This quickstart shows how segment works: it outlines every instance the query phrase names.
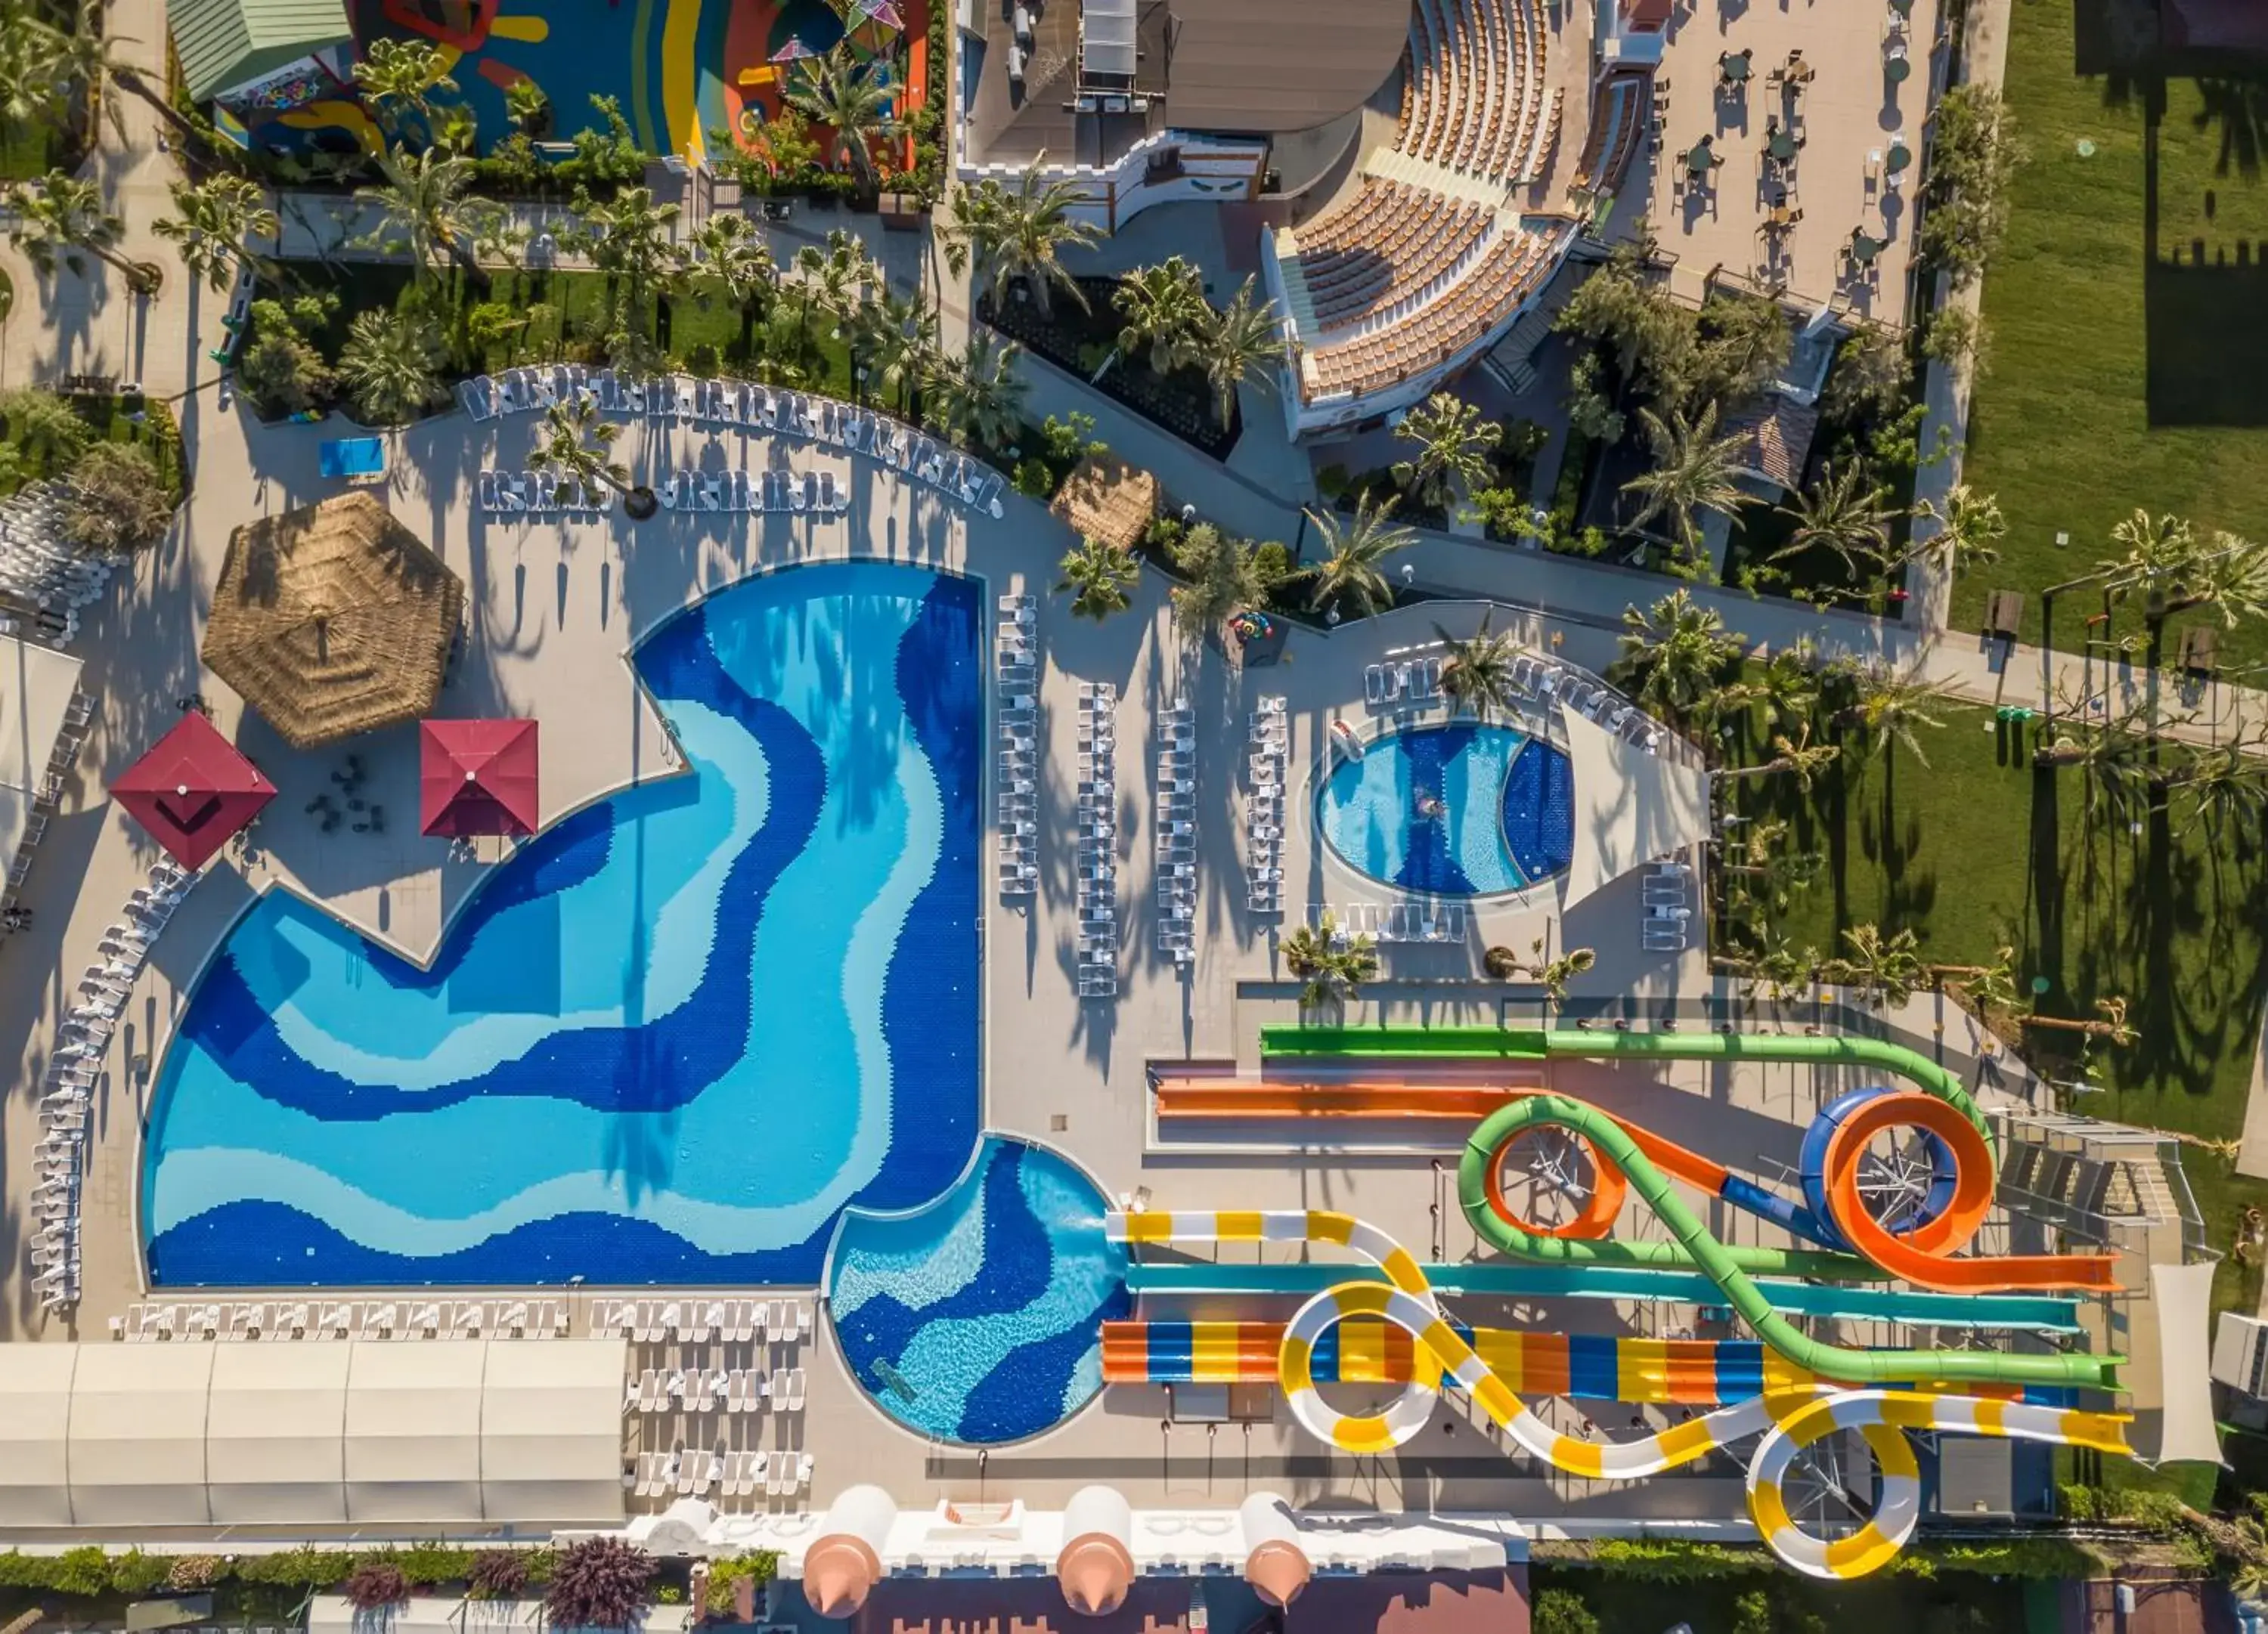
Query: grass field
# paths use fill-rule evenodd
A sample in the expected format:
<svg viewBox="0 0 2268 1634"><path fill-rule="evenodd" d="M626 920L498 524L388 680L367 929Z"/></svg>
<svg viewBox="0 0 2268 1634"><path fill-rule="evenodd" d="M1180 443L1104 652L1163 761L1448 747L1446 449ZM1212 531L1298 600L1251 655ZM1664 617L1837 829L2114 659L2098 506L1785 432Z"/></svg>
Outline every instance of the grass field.
<svg viewBox="0 0 2268 1634"><path fill-rule="evenodd" d="M2010 526L1999 565L1969 575L1955 592L1954 622L1977 629L1988 592L2004 586L2027 591L2025 639L2043 639L2039 590L2082 574L2110 550L2109 528L2137 506L2188 516L2198 527L2268 536L2268 392L2245 360L2268 354L2268 272L2213 264L2268 232L2268 181L2195 81L2169 83L2156 134L2159 265L2150 267L2148 130L2153 89L2074 75L2072 0L2013 0L2006 92L2029 159L2017 175L2008 239L1984 282L1984 313L1991 332L1989 372L1976 391L1966 480L1999 497ZM2223 637L2225 662L2268 662L2268 628L2242 628ZM2075 648L2092 599L2074 593L2056 612L2053 644ZM2203 424L2250 398L2258 424ZM2201 240L2205 268L2189 266ZM2139 628L2139 615L2126 613L2120 629Z"/></svg>
<svg viewBox="0 0 2268 1634"><path fill-rule="evenodd" d="M1944 728L1920 732L1927 767L1904 749L1874 750L1851 740L1808 797L1786 777L1744 779L1732 785L1741 811L1790 822L1793 849L1822 857L1817 878L1793 896L1777 924L1792 946L1834 956L1844 928L1862 923L1915 931L1930 961L1987 965L1998 946L2014 947L2020 994L2043 976L2042 1012L2085 1018L2101 996L2126 997L2139 1039L2130 1049L2098 1046L2083 1075L2104 1088L2074 1108L2092 1115L2226 1142L2241 1133L2263 1000L2268 997L2268 862L2257 835L2227 834L2214 845L2178 803L2135 833L2088 816L2081 771L2034 769L2029 729L1999 726L1986 708L1944 709ZM2192 1145L2183 1159L2214 1246L2226 1249L2243 1206L2268 1204L2268 1185L2236 1178L2230 1158ZM2023 1051L2035 1066L2073 1046L2072 1035L2030 1030ZM2216 1290L2224 1303L2250 1295L2233 1259ZM2063 1079L2080 1074L2075 1060L2052 1072Z"/></svg>

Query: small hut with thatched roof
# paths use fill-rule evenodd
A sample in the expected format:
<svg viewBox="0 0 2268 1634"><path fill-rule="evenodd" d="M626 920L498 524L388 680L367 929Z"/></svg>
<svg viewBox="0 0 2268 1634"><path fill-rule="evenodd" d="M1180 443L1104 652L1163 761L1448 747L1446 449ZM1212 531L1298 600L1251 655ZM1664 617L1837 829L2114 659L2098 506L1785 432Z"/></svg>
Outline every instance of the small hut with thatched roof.
<svg viewBox="0 0 2268 1634"><path fill-rule="evenodd" d="M1138 547L1157 512L1160 486L1153 474L1136 469L1121 460L1089 456L1074 469L1051 504L1050 510L1083 536L1128 548Z"/></svg>
<svg viewBox="0 0 2268 1634"><path fill-rule="evenodd" d="M425 715L433 706L462 615L466 591L460 580L424 542L395 520L372 495L354 492L247 525L232 534L202 651L203 661L296 748L308 748Z"/></svg>

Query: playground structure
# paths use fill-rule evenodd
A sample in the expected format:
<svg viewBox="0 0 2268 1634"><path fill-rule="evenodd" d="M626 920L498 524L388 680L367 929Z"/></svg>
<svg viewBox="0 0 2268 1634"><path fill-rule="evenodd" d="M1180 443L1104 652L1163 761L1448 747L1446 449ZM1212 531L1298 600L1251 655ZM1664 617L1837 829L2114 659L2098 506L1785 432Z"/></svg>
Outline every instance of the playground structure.
<svg viewBox="0 0 2268 1634"><path fill-rule="evenodd" d="M1354 1264L1132 1267L1135 1291L1302 1295L1288 1321L1114 1321L1104 1329L1104 1378L1110 1382L1276 1383L1300 1425L1344 1452L1377 1454L1406 1443L1431 1421L1440 1390L1456 1388L1522 1450L1565 1472L1591 1478L1643 1478L1757 1436L1744 1482L1750 1514L1768 1546L1793 1569L1823 1578L1852 1578L1877 1569L1904 1545L1919 1517L1921 1482L1907 1429L1990 1436L2125 1453L2124 1414L2104 1410L2123 1358L2077 1351L1864 1348L1827 1343L1791 1318L1869 1316L1976 1331L2074 1332L2079 1298L2117 1292L2117 1257L2098 1253L1989 1254L1975 1251L1995 1196L1999 1158L1992 1129L1957 1078L1910 1049L1859 1037L1274 1026L1263 1030L1263 1056L1279 1069L1317 1068L1319 1081L1178 1080L1160 1089L1177 1117L1463 1119L1470 1128L1456 1170L1457 1206L1501 1263L1429 1268L1376 1226L1331 1211L1119 1211L1105 1228L1129 1247L1245 1242L1345 1249ZM1806 1130L1796 1184L1778 1191L1581 1100L1532 1087L1409 1083L1419 1063L1497 1062L1511 1070L1557 1059L1775 1060L1859 1069L1904 1083L1869 1085L1833 1099ZM1443 1310L1443 1293L1551 1292L1712 1304L1736 1314L1754 1340L1607 1337L1464 1326ZM1817 1446L1843 1431L1861 1439L1876 1469L1870 1512L1858 1527L1807 1526L1790 1499ZM1618 1442L1565 1433L1525 1403L1523 1395L1667 1404L1688 1415L1659 1431ZM1678 1190L1680 1183L1771 1224L1797 1247L1733 1246L1714 1235ZM1344 1411L1319 1387L1335 1383L1398 1386L1382 1407ZM1666 1241L1613 1235L1632 1192L1667 1231ZM1361 1073L1361 1082L1320 1078L1324 1068Z"/></svg>

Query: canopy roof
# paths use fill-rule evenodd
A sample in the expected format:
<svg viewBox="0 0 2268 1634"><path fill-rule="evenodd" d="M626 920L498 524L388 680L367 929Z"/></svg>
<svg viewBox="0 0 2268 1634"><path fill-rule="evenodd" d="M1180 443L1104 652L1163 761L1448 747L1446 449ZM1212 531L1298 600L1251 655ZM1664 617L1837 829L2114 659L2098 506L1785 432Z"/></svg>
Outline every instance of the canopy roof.
<svg viewBox="0 0 2268 1634"><path fill-rule="evenodd" d="M1579 712L1562 708L1560 711L1572 764L1575 805L1573 850L1561 901L1564 911L1641 865L1709 838L1710 819L1707 773L1668 757L1652 753L1603 728Z"/></svg>
<svg viewBox="0 0 2268 1634"><path fill-rule="evenodd" d="M276 788L243 754L229 742L201 711L190 710L110 787L112 795L148 829L182 867L200 868L275 797Z"/></svg>
<svg viewBox="0 0 2268 1634"><path fill-rule="evenodd" d="M422 831L431 835L531 835L539 825L537 723L531 719L491 720L427 720L421 725L420 813Z"/></svg>
<svg viewBox="0 0 2268 1634"><path fill-rule="evenodd" d="M191 99L201 102L253 83L327 46L351 46L352 35L343 0L170 0L166 14Z"/></svg>
<svg viewBox="0 0 2268 1634"><path fill-rule="evenodd" d="M620 1521L622 1340L438 1340L412 1343L303 1341L283 1346L0 1344L0 1527L497 1523L597 1525Z"/></svg>
<svg viewBox="0 0 2268 1634"><path fill-rule="evenodd" d="M425 544L389 515L372 494L357 492L261 520L236 530L225 561L202 650L203 660L296 747L306 748L419 717L431 710L461 616L465 593L461 582Z"/></svg>

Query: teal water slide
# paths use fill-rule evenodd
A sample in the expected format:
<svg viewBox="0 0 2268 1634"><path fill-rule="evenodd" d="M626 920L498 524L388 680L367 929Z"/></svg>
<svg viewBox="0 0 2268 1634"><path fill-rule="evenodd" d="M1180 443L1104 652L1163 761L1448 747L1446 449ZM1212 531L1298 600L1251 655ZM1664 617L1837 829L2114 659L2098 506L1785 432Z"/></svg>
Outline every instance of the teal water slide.
<svg viewBox="0 0 2268 1634"><path fill-rule="evenodd" d="M1606 1113L1580 1101L1549 1094L1524 1097L1491 1114L1475 1130L1459 1162L1459 1203L1477 1236L1499 1251L1524 1260L1579 1270L1698 1273L1763 1340L1796 1365L1823 1375L1861 1383L1915 1378L2116 1388L2118 1358L2075 1353L2025 1355L1949 1351L1874 1351L1834 1345L1813 1338L1790 1323L1749 1273L1793 1270L1796 1274L1851 1277L1872 1270L1852 1256L1804 1255L1835 1265L1794 1269L1796 1252L1732 1248L1718 1240L1628 1133ZM1991 1130L1958 1077L1910 1049L1864 1038L1703 1033L1602 1033L1486 1027L1308 1027L1293 1025L1263 1028L1263 1057L1352 1058L1748 1060L1867 1067L1894 1074L1959 1110L1992 1145ZM1502 1218L1487 1201L1487 1171L1503 1145L1523 1129L1548 1125L1572 1130L1616 1167L1671 1233L1671 1242L1564 1239L1530 1233Z"/></svg>

